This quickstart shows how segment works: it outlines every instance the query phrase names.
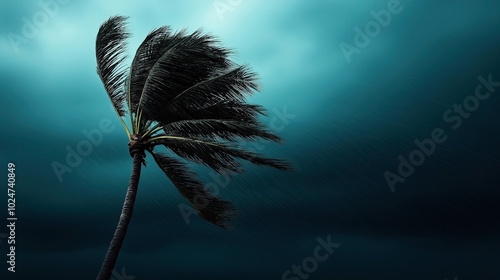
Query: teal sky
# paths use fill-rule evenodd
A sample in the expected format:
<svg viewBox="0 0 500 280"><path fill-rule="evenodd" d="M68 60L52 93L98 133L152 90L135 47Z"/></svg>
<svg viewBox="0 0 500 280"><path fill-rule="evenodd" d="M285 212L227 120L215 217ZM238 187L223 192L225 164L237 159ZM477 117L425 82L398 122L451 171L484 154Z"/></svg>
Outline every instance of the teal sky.
<svg viewBox="0 0 500 280"><path fill-rule="evenodd" d="M153 28L168 24L173 29L202 30L219 38L223 45L235 50L234 62L248 64L259 75L262 90L249 101L266 107L270 115L264 120L287 141L283 146L263 143L251 147L265 154L290 159L298 169L287 173L251 165L246 172L231 179L219 195L235 202L241 215L231 231L221 230L193 216L188 226L177 208L184 200L150 158L142 173L136 210L117 266L138 279L281 279L284 272L313 254L318 238L330 237L341 246L310 275L310 279L479 279L497 279L499 258L498 191L499 126L497 89L454 131L442 114L474 93L480 76L500 81L499 24L500 3L492 1L364 1L360 0L276 1L223 0L217 1L172 0L116 1L3 1L0 5L0 114L0 167L12 161L17 165L18 267L17 279L92 279L98 271L118 219L132 164L127 148L127 138L96 73L95 38L100 24L112 15L129 15L129 61L144 38ZM407 158L416 147L413 141L429 138L434 128L443 128L449 138L392 193L383 172L397 172L400 155ZM66 165L67 147L75 149L85 138L83 131L99 130L99 122L110 119L113 127L81 162L59 178L53 168L54 161ZM364 46L356 45L356 28L364 29L381 12L397 6L397 11ZM216 184L207 168L194 167L208 184ZM340 44L348 44L357 50L347 57ZM7 247L5 240L0 245L3 264ZM8 197L4 193L0 207Z"/></svg>

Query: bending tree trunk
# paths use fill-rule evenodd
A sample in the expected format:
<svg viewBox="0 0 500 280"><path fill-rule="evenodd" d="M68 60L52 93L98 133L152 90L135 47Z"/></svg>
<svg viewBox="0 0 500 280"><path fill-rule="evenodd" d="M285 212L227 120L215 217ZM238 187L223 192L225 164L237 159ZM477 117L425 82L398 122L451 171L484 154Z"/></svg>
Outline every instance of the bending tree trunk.
<svg viewBox="0 0 500 280"><path fill-rule="evenodd" d="M99 280L109 280L115 265L129 225L133 212L136 195L140 176L142 159L143 158L141 153L134 153L133 158L133 165L132 172L126 196L118 224L99 273L96 279Z"/></svg>

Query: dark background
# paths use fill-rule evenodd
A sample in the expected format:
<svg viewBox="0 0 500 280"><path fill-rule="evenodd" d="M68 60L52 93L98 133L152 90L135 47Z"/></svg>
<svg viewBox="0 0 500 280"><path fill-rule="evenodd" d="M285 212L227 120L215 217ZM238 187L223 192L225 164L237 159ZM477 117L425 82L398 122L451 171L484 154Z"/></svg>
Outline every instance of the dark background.
<svg viewBox="0 0 500 280"><path fill-rule="evenodd" d="M231 231L222 230L193 215L187 225L178 208L184 200L154 163L143 169L135 211L116 269L138 279L281 279L284 272L313 254L318 237L342 244L310 274L309 279L500 279L499 172L499 87L454 131L442 114L474 93L480 76L500 82L499 23L499 1L401 1L402 12L392 15L391 22L348 62L339 45L344 42L353 46L356 26L363 28L373 18L370 12L384 10L391 1L191 1L75 1L51 6L53 12L35 34L18 45L12 43L13 34L23 36L23 24L45 9L36 1L3 1L0 5L0 134L0 173L6 182L7 162L16 163L17 241L16 274L6 273L7 239L0 239L2 279L94 279L116 226L129 178L132 162L127 149L127 138L95 72L94 41L99 25L112 14L130 15L130 55L151 29L165 24L194 31L199 28L218 36L224 44L238 51L234 61L249 64L260 74L263 91L250 100L269 109L267 121L287 142L282 146L266 143L253 147L260 152L293 160L298 170L288 173L250 165L244 174L233 177L219 195L235 202L241 214ZM434 128L442 128L448 137L405 182L396 184L392 193L383 172L397 173L399 154L406 158L417 147L413 141L431 137ZM53 168L54 161L66 165L67 146L74 147L86 139L81 131L99 129L100 121L110 119L114 129L75 167L59 181ZM3 183L1 219L4 224L7 205L6 183ZM208 169L196 168L207 183L215 184ZM290 116L284 121L277 118L284 109Z"/></svg>

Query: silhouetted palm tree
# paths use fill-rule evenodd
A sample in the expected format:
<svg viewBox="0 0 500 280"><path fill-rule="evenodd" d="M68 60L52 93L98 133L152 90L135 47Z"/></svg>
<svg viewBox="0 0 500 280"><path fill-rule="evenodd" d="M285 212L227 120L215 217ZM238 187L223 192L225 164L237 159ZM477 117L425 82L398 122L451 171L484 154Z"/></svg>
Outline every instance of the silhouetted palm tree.
<svg viewBox="0 0 500 280"><path fill-rule="evenodd" d="M130 36L126 31L126 17L114 16L101 25L96 41L97 71L129 138L129 150L134 162L130 181L118 225L97 279L108 280L113 270L132 215L141 169L141 164L145 164L145 151L151 154L154 160L179 191L193 206L204 219L218 226L226 227L236 211L232 203L217 198L204 188L203 184L181 159L205 165L220 173L229 174L242 172L242 165L236 160L243 159L255 164L271 166L283 170L290 170L290 165L284 161L265 157L238 147L238 141L262 139L280 142L280 138L267 129L257 118L266 112L261 106L248 104L245 97L257 90L256 75L245 66L236 65L227 57L232 53L219 45L216 39L199 31L189 34L184 31L172 33L169 27L160 27L149 33L137 50L130 69L123 66L125 55L125 40ZM154 152L155 146L163 146L170 150L169 154ZM131 126L131 132L123 120L128 110Z"/></svg>

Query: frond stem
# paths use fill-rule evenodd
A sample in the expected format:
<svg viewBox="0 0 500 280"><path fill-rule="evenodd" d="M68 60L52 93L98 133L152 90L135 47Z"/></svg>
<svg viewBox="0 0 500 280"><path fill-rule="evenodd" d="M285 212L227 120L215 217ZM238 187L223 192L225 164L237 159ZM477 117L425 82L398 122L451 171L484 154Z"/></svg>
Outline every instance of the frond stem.
<svg viewBox="0 0 500 280"><path fill-rule="evenodd" d="M151 135L155 133L156 132L161 131L159 130L163 129L162 125L160 124L156 124L156 125L146 131L142 136L143 140L146 137Z"/></svg>

